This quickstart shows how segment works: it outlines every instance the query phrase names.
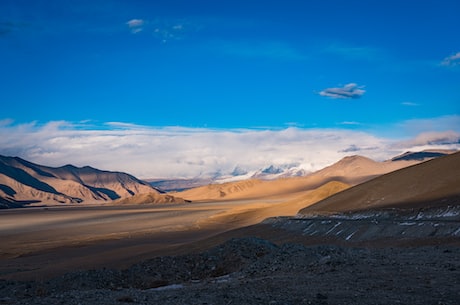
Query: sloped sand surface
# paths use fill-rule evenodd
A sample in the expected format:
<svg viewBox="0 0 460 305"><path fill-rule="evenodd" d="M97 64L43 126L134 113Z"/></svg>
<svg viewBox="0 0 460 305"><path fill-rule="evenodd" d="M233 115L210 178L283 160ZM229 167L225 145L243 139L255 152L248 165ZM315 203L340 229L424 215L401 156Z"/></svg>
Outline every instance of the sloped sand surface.
<svg viewBox="0 0 460 305"><path fill-rule="evenodd" d="M435 159L416 165L396 171L387 174L351 188L345 192L332 196L316 204L301 210L300 213L324 212L338 212L378 208L396 208L409 207L411 208L433 206L458 205L460 201L460 152Z"/></svg>
<svg viewBox="0 0 460 305"><path fill-rule="evenodd" d="M346 189L350 186L342 182L332 181L321 186L316 189L304 192L300 196L278 203L274 203L269 200L265 203L262 198L259 203L244 205L238 205L225 211L205 219L199 222L200 225L213 226L231 226L232 228L251 225L258 223L269 217L282 216L295 216L300 208L313 204L331 195Z"/></svg>

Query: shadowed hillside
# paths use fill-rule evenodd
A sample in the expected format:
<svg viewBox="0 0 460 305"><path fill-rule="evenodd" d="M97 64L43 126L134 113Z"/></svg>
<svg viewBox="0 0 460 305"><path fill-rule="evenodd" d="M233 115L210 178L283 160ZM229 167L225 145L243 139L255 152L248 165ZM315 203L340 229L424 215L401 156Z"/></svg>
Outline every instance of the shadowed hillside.
<svg viewBox="0 0 460 305"><path fill-rule="evenodd" d="M157 195L157 200L174 201L174 197L166 199L159 199L161 194L147 183L138 179L131 175L120 172L103 171L87 166L81 168L69 165L53 168L32 163L17 157L8 157L0 156L0 207L18 207L30 204L85 203L101 203L110 202L117 199L127 198L137 194L151 193Z"/></svg>
<svg viewBox="0 0 460 305"><path fill-rule="evenodd" d="M423 163L389 173L330 197L309 207L303 209L299 212L305 214L316 212L339 212L360 210L378 208L398 208L403 207L414 208L432 206L441 206L456 205L460 204L460 151L453 154L427 161Z"/></svg>

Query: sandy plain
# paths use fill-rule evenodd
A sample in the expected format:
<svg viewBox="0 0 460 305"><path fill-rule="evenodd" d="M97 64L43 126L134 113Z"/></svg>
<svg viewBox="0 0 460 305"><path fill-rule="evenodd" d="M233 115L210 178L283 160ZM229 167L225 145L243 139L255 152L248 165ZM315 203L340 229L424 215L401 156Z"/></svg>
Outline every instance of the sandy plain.
<svg viewBox="0 0 460 305"><path fill-rule="evenodd" d="M270 199L244 200L158 205L102 206L60 206L5 210L0 211L0 278L37 279L58 275L73 270L101 267L124 267L143 259L159 255L177 254L176 248L238 227L255 224L268 217L280 215L295 215L301 205L292 205L286 208L285 200L290 198L272 198Z"/></svg>

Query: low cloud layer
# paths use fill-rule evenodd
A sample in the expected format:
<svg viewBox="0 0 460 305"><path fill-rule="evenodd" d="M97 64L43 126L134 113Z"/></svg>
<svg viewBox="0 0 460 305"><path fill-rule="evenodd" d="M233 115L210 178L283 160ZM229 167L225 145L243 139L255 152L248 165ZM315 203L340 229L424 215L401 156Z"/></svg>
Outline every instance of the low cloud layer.
<svg viewBox="0 0 460 305"><path fill-rule="evenodd" d="M442 132L425 132L418 135L415 138L395 143L395 147L420 147L425 148L423 147L438 146L460 146L460 133L453 131L444 131Z"/></svg>
<svg viewBox="0 0 460 305"><path fill-rule="evenodd" d="M342 157L352 154L360 154L378 160L384 160L424 143L431 146L444 147L447 142L454 143L447 146L460 148L460 144L454 141L459 138L459 134L454 132L448 135L449 141L433 141L433 137L421 136L410 141L396 141L367 133L342 129L306 129L290 128L279 130L248 130L244 129L222 130L172 127L166 128L154 128L114 122L97 127L91 126L87 123L75 124L61 121L40 125L32 123L13 126L9 120L0 125L0 154L21 157L40 164L52 166L60 166L71 163L77 166L89 165L100 169L129 172L141 178L192 177L212 175L216 173L229 174L237 167L249 171L273 165L294 164L308 171L318 170L337 161Z"/></svg>
<svg viewBox="0 0 460 305"><path fill-rule="evenodd" d="M358 86L358 85L354 83L351 83L347 84L342 87L337 87L329 88L325 89L318 93L322 96L324 96L337 99L354 99L359 98L364 95L365 91L366 90L362 90L363 86Z"/></svg>

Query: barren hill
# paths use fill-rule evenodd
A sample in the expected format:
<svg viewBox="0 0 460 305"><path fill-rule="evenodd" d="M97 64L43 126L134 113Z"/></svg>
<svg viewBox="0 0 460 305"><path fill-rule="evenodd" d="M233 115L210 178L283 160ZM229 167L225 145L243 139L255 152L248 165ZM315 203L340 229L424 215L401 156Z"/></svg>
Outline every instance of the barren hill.
<svg viewBox="0 0 460 305"><path fill-rule="evenodd" d="M0 156L0 207L16 207L34 203L46 204L67 203L73 203L110 202L117 199L130 197L136 194L147 193L160 193L145 182L125 173L104 171L87 166L81 168L69 165L53 168L32 163L17 157L10 157Z"/></svg>
<svg viewBox="0 0 460 305"><path fill-rule="evenodd" d="M265 181L254 179L218 184L213 184L192 189L177 193L177 195L183 198L195 201L200 200L221 200L240 199L263 198L284 195L297 196L304 192L315 189L328 182L332 181L336 181L352 185L358 184L383 174L421 162L419 161L393 161L377 162L361 156L351 156L345 158L334 164L319 171L303 177L284 178L270 181Z"/></svg>
<svg viewBox="0 0 460 305"><path fill-rule="evenodd" d="M136 194L131 197L123 198L115 200L112 204L125 204L136 205L156 203L186 203L187 201L181 198L166 194L162 194L158 192L151 192L145 193Z"/></svg>
<svg viewBox="0 0 460 305"><path fill-rule="evenodd" d="M302 209L299 213L308 214L314 212L338 212L362 210L374 208L396 208L409 207L413 208L424 207L456 205L460 205L460 151L453 154L430 160L420 164L405 168L389 173L356 186L345 191L332 196L309 207Z"/></svg>

